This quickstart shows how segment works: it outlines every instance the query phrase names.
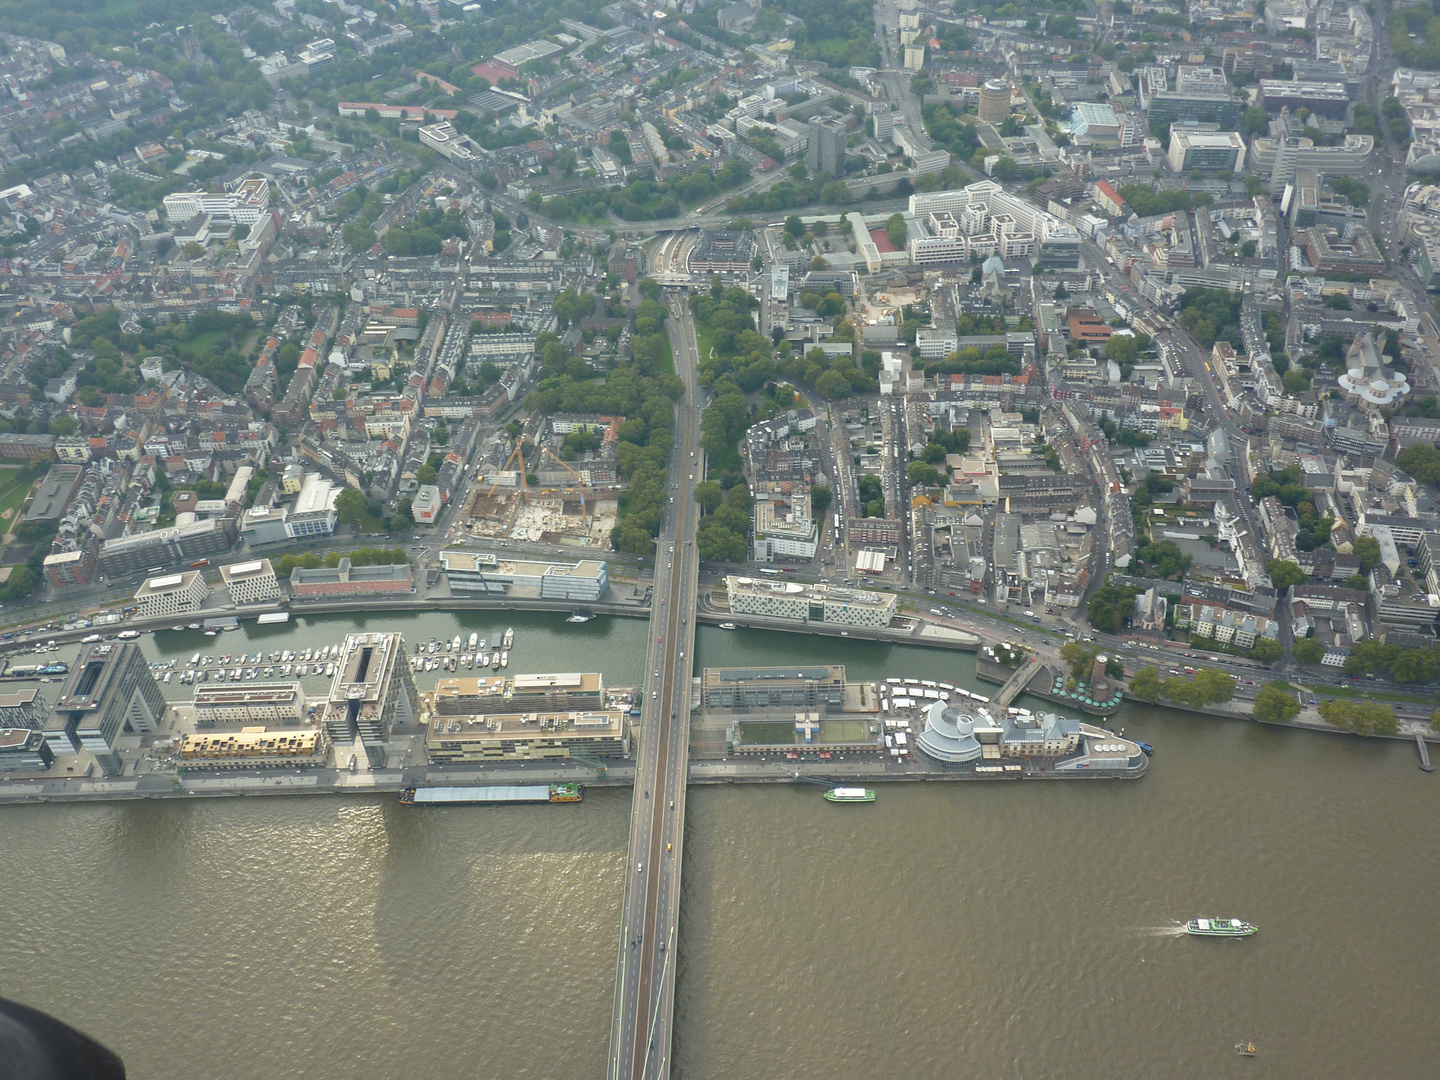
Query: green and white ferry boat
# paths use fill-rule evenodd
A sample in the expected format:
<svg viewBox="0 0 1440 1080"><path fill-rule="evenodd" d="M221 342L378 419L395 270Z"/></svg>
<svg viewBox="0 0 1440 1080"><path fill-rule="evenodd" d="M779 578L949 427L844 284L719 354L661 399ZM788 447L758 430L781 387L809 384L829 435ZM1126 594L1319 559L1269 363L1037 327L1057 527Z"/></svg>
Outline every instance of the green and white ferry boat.
<svg viewBox="0 0 1440 1080"><path fill-rule="evenodd" d="M1188 922L1185 928L1188 934L1199 936L1232 937L1247 937L1257 933L1257 926L1235 919L1197 918Z"/></svg>
<svg viewBox="0 0 1440 1080"><path fill-rule="evenodd" d="M867 803L875 801L876 794L873 789L850 787L834 787L824 792L824 796L828 801L848 803L852 802Z"/></svg>

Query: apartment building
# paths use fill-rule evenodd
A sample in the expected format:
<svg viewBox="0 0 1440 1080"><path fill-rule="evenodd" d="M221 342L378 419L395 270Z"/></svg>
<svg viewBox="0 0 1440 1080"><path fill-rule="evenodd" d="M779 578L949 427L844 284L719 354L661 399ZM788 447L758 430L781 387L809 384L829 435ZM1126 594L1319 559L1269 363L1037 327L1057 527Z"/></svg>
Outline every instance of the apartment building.
<svg viewBox="0 0 1440 1080"><path fill-rule="evenodd" d="M190 571L184 573L148 578L135 593L135 600L138 606L138 616L142 618L183 614L198 610L209 596L209 588L200 571Z"/></svg>
<svg viewBox="0 0 1440 1080"><path fill-rule="evenodd" d="M220 570L222 581L232 601L238 605L269 602L281 599L283 594L269 558L222 566Z"/></svg>
<svg viewBox="0 0 1440 1080"><path fill-rule="evenodd" d="M302 684L294 683L255 683L239 686L217 684L197 687L193 703L195 722L198 726L214 726L220 724L299 724L305 717L306 700Z"/></svg>
<svg viewBox="0 0 1440 1080"><path fill-rule="evenodd" d="M323 765L328 757L330 743L326 730L319 728L273 732L257 726L235 733L188 733L184 735L178 753L178 768L183 772L202 770L247 770L261 768L283 768L316 767Z"/></svg>

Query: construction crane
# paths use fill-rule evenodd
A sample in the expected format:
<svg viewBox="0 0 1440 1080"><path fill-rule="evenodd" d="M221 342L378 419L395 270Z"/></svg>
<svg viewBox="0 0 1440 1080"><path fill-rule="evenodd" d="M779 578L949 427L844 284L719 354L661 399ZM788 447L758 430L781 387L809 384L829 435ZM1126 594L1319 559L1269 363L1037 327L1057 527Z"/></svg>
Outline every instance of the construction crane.
<svg viewBox="0 0 1440 1080"><path fill-rule="evenodd" d="M497 472L496 479L486 494L487 499L491 497L499 484L500 476L509 466L512 460L518 460L518 474L522 497L528 504L528 489L525 476L526 465L523 454L523 444L521 439L517 438L514 447L502 466Z"/></svg>
<svg viewBox="0 0 1440 1080"><path fill-rule="evenodd" d="M548 445L542 448L542 455L548 455L550 459L559 465L575 477L579 486L582 509L582 521L585 515L586 508L584 490L586 483L579 473L554 453Z"/></svg>

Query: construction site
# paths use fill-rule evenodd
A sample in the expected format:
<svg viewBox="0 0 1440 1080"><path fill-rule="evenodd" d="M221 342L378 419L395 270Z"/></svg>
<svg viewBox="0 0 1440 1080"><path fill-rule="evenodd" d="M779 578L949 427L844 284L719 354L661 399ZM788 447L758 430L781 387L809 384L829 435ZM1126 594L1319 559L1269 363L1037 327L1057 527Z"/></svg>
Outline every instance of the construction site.
<svg viewBox="0 0 1440 1080"><path fill-rule="evenodd" d="M523 542L599 548L607 547L618 517L618 485L613 482L597 484L588 463L568 464L549 448L518 439L500 469L492 477L482 474L463 516L462 529L476 539L512 539ZM604 466L607 481L613 477L613 466Z"/></svg>

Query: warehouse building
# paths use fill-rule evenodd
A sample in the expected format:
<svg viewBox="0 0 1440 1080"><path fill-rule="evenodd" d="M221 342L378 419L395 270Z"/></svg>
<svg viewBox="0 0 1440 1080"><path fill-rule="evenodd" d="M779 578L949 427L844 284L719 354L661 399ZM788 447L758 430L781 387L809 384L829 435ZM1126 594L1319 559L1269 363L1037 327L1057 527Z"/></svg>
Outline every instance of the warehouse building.
<svg viewBox="0 0 1440 1080"><path fill-rule="evenodd" d="M502 678L453 678L440 680L430 698L432 712L438 715L475 715L483 713L536 712L561 712L604 709L605 703L603 675L595 673L541 673Z"/></svg>
<svg viewBox="0 0 1440 1080"><path fill-rule="evenodd" d="M341 558L336 567L321 567L313 569L297 567L292 571L290 581L292 600L343 598L410 593L414 584L412 569L408 562L401 565L353 566L350 558Z"/></svg>
<svg viewBox="0 0 1440 1080"><path fill-rule="evenodd" d="M473 761L563 759L581 756L592 759L627 756L630 745L630 721L623 709L578 712L536 713L433 717L426 733L427 758L431 764Z"/></svg>
<svg viewBox="0 0 1440 1080"><path fill-rule="evenodd" d="M841 711L845 702L845 669L842 664L803 667L725 668L705 668L702 674L702 700L706 708L732 712L743 712L755 709L803 709L822 712Z"/></svg>

